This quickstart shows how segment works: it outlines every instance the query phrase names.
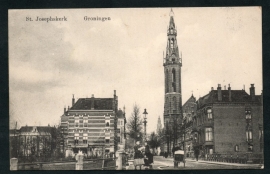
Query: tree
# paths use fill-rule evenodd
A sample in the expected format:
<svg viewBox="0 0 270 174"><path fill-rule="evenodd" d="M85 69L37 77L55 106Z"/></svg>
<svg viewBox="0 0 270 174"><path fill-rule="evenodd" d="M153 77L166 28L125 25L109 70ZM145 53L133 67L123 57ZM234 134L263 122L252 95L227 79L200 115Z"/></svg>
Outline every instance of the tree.
<svg viewBox="0 0 270 174"><path fill-rule="evenodd" d="M160 145L161 144L161 140L159 136L156 134L154 133L156 132L152 132L150 135L150 139L149 144L150 147L156 150Z"/></svg>
<svg viewBox="0 0 270 174"><path fill-rule="evenodd" d="M130 118L129 119L127 125L128 133L126 134L128 134L130 138L134 139L134 141L138 141L142 140L142 134L143 136L142 130L143 126L142 128L143 123L141 118L140 115L140 109L138 105L136 104L134 104L133 107L133 111Z"/></svg>

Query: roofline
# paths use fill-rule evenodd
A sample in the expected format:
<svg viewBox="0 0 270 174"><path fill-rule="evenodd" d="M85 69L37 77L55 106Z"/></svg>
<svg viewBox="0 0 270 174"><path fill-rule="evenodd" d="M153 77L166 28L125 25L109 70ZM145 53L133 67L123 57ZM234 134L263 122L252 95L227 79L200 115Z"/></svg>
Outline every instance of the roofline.
<svg viewBox="0 0 270 174"><path fill-rule="evenodd" d="M115 110L75 110L71 109L66 112L69 112L73 111L76 112L80 111L85 112L110 112Z"/></svg>

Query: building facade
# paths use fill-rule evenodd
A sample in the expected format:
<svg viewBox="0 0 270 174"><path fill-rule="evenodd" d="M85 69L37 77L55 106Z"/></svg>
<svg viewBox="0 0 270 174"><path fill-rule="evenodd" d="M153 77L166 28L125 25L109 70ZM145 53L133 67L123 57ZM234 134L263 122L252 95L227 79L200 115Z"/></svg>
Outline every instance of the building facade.
<svg viewBox="0 0 270 174"><path fill-rule="evenodd" d="M112 98L95 98L93 94L91 98L80 98L75 102L74 96L73 96L71 108L64 109L64 113L61 117L61 129L64 136L64 141L62 147L66 157L73 157L80 150L84 153L86 157L101 157L105 154L103 153L110 154L114 153L117 149L118 144L121 140L120 138L121 130L117 128L117 114L122 115L118 111L118 97L116 96L116 90ZM121 117L119 120L123 119Z"/></svg>
<svg viewBox="0 0 270 174"><path fill-rule="evenodd" d="M186 131L179 132L182 134L181 143L182 141L181 146L186 149L185 150L187 157L194 157L193 139L192 135L193 121L193 117L195 116L197 108L196 99L193 95L184 103L183 107L183 120L184 130Z"/></svg>
<svg viewBox="0 0 270 174"><path fill-rule="evenodd" d="M126 133L125 126L126 122L125 111L125 106L123 112L120 107L117 113L117 130L119 130L118 133L117 137L119 137L118 144L118 149L119 149L121 145L123 149L125 149L126 141Z"/></svg>
<svg viewBox="0 0 270 174"><path fill-rule="evenodd" d="M209 93L197 100L197 109L196 113L193 117L193 125L192 132L193 142L193 147L199 148L202 156L210 154L229 154L233 155L235 154L239 155L248 153L259 154L263 154L264 149L263 140L263 104L262 95L255 95L255 89L254 84L251 84L249 95L245 90L232 90L230 86L226 89L222 90L219 84L216 91L212 88Z"/></svg>
<svg viewBox="0 0 270 174"><path fill-rule="evenodd" d="M181 123L182 119L182 104L181 81L181 76L182 58L178 48L177 39L177 32L176 27L174 21L174 14L171 10L170 17L169 26L167 32L167 41L166 54L163 61L165 80L164 111L163 118L164 122L164 126L168 135L167 136L167 147L167 151L170 152L172 148L176 143L177 139L177 133L176 127L177 127L176 123Z"/></svg>
<svg viewBox="0 0 270 174"><path fill-rule="evenodd" d="M55 156L57 147L57 130L55 127L45 126L22 126L19 130L17 136L18 137L17 142L18 153L17 156L19 158L25 157L30 158L37 158L41 157L48 158Z"/></svg>

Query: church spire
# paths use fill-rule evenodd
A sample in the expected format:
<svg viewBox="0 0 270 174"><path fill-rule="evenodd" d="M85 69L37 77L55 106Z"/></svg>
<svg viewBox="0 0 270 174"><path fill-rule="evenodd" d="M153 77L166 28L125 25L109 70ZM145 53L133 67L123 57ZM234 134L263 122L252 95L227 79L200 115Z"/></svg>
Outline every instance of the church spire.
<svg viewBox="0 0 270 174"><path fill-rule="evenodd" d="M174 20L174 13L172 9L171 9L170 13L170 17L169 26L167 30L167 35L168 39L167 40L166 55L165 64L178 63L182 64L181 63L181 56L180 58L178 47L177 40L176 35L177 37L177 32Z"/></svg>
<svg viewBox="0 0 270 174"><path fill-rule="evenodd" d="M170 28L175 29L174 17L174 13L171 7L170 16L169 29L172 29Z"/></svg>

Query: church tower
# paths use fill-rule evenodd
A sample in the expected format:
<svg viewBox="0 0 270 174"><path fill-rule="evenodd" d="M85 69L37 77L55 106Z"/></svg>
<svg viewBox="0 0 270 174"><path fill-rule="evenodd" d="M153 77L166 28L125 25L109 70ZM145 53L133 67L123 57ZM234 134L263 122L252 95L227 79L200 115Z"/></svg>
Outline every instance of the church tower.
<svg viewBox="0 0 270 174"><path fill-rule="evenodd" d="M175 124L173 123L181 123L182 121L182 103L181 80L181 74L182 60L182 56L180 52L179 54L179 50L177 40L177 29L174 22L174 14L172 10L171 10L170 14L170 18L169 25L167 32L167 43L166 54L163 61L165 79L164 112L164 125L165 129L170 129L170 131L176 131L178 130L173 128ZM177 142L177 137L172 137L170 141L173 141L175 145Z"/></svg>
<svg viewBox="0 0 270 174"><path fill-rule="evenodd" d="M160 117L159 115L157 126L156 134L159 134L162 130L162 126Z"/></svg>

